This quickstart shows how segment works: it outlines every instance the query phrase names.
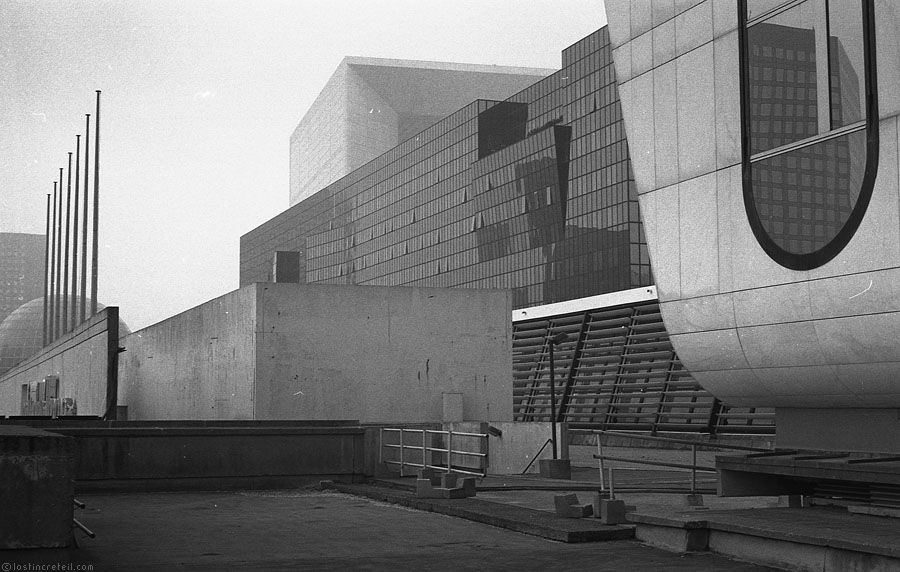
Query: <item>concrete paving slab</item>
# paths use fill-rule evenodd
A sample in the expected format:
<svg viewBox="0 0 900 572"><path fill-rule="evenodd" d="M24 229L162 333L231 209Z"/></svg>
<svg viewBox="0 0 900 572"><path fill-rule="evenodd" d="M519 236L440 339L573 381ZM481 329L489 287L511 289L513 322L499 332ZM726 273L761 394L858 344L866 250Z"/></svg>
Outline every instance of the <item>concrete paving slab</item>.
<svg viewBox="0 0 900 572"><path fill-rule="evenodd" d="M565 544L428 512L414 510L338 493L299 490L285 491L198 493L139 493L83 496L88 508L82 512L83 520L98 534L95 539L82 538L73 562L93 566L93 570L151 571L288 570L325 572L350 570L406 572L497 571L634 572L638 571L761 572L772 569L707 554L677 555L629 541Z"/></svg>

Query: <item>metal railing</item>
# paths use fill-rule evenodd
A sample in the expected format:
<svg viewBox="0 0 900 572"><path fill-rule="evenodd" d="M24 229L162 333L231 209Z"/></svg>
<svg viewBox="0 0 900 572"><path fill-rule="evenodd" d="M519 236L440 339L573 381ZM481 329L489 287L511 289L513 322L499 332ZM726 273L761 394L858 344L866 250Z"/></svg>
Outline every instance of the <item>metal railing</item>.
<svg viewBox="0 0 900 572"><path fill-rule="evenodd" d="M406 467L427 468L442 471L475 475L483 477L487 475L488 457L488 435L481 433L405 428L380 428L380 462L387 465L399 465L401 478ZM391 443L385 439L385 434L399 434L399 442ZM399 459L388 458L387 451L399 452ZM459 462L467 459L475 462Z"/></svg>
<svg viewBox="0 0 900 572"><path fill-rule="evenodd" d="M591 431L577 431L580 433L597 435L597 453L592 456L598 460L600 479L600 491L606 491L608 486L610 494L614 494L615 483L613 473L614 467L604 467L604 461L612 461L679 469L690 471L690 492L694 493L698 492L697 481L697 472L716 473L716 468L697 464L697 452L699 448L727 451L730 450L756 452L770 452L771 449L738 445L704 442L694 440L669 437L662 437L632 433L600 430ZM636 440L671 444L690 445L691 463L681 463L658 460L637 459L603 454L602 436L624 437Z"/></svg>

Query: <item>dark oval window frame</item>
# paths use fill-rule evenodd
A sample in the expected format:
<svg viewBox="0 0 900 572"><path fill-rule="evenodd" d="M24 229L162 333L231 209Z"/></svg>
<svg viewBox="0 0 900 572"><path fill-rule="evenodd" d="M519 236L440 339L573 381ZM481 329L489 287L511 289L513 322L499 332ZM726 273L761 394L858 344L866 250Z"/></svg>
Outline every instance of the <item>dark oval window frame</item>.
<svg viewBox="0 0 900 572"><path fill-rule="evenodd" d="M784 249L773 240L761 221L753 195L750 135L749 91L750 87L748 53L747 0L738 0L741 116L742 176L743 201L750 226L760 246L776 263L793 270L811 270L826 264L841 252L854 236L864 217L871 198L879 162L879 122L877 88L874 5L874 0L860 0L863 12L863 47L865 72L864 76L866 111L866 134L867 152L865 169L858 198L846 222L833 239L816 251L804 254L794 253Z"/></svg>

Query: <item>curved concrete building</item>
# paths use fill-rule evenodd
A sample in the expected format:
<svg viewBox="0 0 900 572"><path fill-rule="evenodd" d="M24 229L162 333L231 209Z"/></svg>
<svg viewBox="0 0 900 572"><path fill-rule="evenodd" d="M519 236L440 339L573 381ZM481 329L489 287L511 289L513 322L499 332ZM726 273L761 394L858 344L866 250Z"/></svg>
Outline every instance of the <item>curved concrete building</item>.
<svg viewBox="0 0 900 572"><path fill-rule="evenodd" d="M729 405L776 407L778 446L900 452L900 184L898 177L898 117L900 103L900 6L889 0L838 2L826 0L784 1L636 0L608 2L606 7L623 114L649 250L665 323L683 363L703 386Z"/></svg>

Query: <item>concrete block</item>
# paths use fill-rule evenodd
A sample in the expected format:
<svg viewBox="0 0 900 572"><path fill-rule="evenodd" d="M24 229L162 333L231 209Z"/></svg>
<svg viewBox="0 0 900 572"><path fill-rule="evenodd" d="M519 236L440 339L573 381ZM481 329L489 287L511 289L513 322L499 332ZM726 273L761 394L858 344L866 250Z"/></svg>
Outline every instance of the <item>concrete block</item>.
<svg viewBox="0 0 900 572"><path fill-rule="evenodd" d="M449 499L458 499L467 497L465 489L459 488L442 488L437 490L439 490L442 498Z"/></svg>
<svg viewBox="0 0 900 572"><path fill-rule="evenodd" d="M446 473L441 475L440 482L440 487L446 489L452 489L457 487L457 475L453 473Z"/></svg>
<svg viewBox="0 0 900 572"><path fill-rule="evenodd" d="M554 496L554 503L557 516L568 518L581 518L589 516L593 513L593 508L590 504L584 505L580 505L576 494L567 494L563 495L558 495Z"/></svg>
<svg viewBox="0 0 900 572"><path fill-rule="evenodd" d="M611 525L621 524L625 522L626 507L624 501L608 499L601 499L600 504L600 516L602 524Z"/></svg>
<svg viewBox="0 0 900 572"><path fill-rule="evenodd" d="M803 508L803 495L783 495L779 497L779 507L792 508ZM849 512L853 512L853 507L848 507Z"/></svg>
<svg viewBox="0 0 900 572"><path fill-rule="evenodd" d="M539 473L542 478L569 480L571 479L571 464L569 459L539 459Z"/></svg>
<svg viewBox="0 0 900 572"><path fill-rule="evenodd" d="M427 479L434 486L440 486L442 477L436 474L433 469L429 468L418 468L417 471L417 479Z"/></svg>
<svg viewBox="0 0 900 572"><path fill-rule="evenodd" d="M0 519L0 549L55 549L68 547L72 538L72 529L74 486L74 440L57 434L25 427L0 427L0 505L3 515Z"/></svg>
<svg viewBox="0 0 900 572"><path fill-rule="evenodd" d="M687 494L684 499L686 506L691 507L703 507L704 503L703 494Z"/></svg>
<svg viewBox="0 0 900 572"><path fill-rule="evenodd" d="M442 492L439 490L434 488L430 480L426 479L417 479L416 484L416 498L442 498Z"/></svg>
<svg viewBox="0 0 900 572"><path fill-rule="evenodd" d="M474 477L467 477L462 479L461 487L467 497L472 497L476 496L476 482Z"/></svg>

